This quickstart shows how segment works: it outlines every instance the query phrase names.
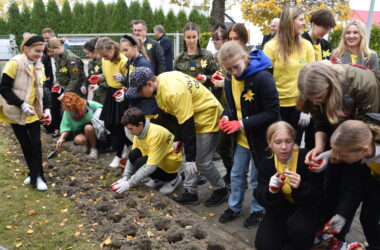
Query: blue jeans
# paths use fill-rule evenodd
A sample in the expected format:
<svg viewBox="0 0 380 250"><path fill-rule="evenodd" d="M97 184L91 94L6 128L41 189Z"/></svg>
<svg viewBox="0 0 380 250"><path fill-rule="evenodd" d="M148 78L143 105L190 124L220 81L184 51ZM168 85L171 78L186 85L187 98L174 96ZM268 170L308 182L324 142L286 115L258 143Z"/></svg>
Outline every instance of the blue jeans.
<svg viewBox="0 0 380 250"><path fill-rule="evenodd" d="M257 187L258 183L257 178L257 169L254 164L251 153L249 150L237 144L234 154L234 161L233 166L231 172L231 192L228 203L230 209L237 213L241 211L244 199L245 190L246 190L248 186L247 181L247 175L249 171L249 167L251 167L251 185L253 189ZM250 207L251 212L263 211L263 207L259 205L254 196L252 194L252 201Z"/></svg>

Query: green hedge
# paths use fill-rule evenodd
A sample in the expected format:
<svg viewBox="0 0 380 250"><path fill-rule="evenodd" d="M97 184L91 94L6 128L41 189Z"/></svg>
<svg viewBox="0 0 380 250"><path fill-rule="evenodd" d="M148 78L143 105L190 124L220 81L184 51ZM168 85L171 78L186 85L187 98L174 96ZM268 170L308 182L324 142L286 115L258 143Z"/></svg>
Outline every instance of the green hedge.
<svg viewBox="0 0 380 250"><path fill-rule="evenodd" d="M373 25L372 27L369 48L377 52L378 55L380 55L380 27L376 25ZM337 28L339 29L335 29L329 36L329 42L331 43L332 49L335 49L338 45L341 38L342 30L342 28Z"/></svg>

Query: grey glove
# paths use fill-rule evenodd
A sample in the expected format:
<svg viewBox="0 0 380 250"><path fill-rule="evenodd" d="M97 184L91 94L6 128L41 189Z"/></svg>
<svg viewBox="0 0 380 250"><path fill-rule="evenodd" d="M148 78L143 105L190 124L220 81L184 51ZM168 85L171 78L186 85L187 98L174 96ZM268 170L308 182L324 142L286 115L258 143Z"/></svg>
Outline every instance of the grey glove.
<svg viewBox="0 0 380 250"><path fill-rule="evenodd" d="M299 122L298 120L298 125L303 128L308 127L308 126L310 122L310 115L303 112L301 112L300 115Z"/></svg>
<svg viewBox="0 0 380 250"><path fill-rule="evenodd" d="M187 175L192 175L198 172L198 170L195 162L185 162L185 166L186 172L189 174Z"/></svg>
<svg viewBox="0 0 380 250"><path fill-rule="evenodd" d="M131 186L130 182L126 180L123 178L119 180L111 185L111 189L117 193L119 194L130 189L131 187Z"/></svg>
<svg viewBox="0 0 380 250"><path fill-rule="evenodd" d="M117 73L113 75L114 80L118 82L122 83L126 81L126 79L124 75L120 73Z"/></svg>
<svg viewBox="0 0 380 250"><path fill-rule="evenodd" d="M23 104L21 106L22 111L26 114L26 115L31 116L35 115L35 111L34 107L25 102L23 102Z"/></svg>
<svg viewBox="0 0 380 250"><path fill-rule="evenodd" d="M327 233L335 234L339 234L343 228L346 223L347 219L342 216L338 214L335 214L326 225L327 229L326 230Z"/></svg>

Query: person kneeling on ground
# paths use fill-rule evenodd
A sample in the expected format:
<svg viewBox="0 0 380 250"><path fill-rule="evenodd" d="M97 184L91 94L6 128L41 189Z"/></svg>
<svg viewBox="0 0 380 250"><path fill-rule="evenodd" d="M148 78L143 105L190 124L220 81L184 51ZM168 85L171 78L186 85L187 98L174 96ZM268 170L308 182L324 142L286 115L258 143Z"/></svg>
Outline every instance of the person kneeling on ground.
<svg viewBox="0 0 380 250"><path fill-rule="evenodd" d="M95 129L91 122L93 116L97 108L102 108L102 105L96 102L91 101L87 101L76 94L71 92L65 94L61 100L64 112L62 120L60 126L60 131L61 135L56 145L57 150L61 147L68 137L74 137L74 145L87 145L86 151L89 155L90 158L97 159L98 155L97 144L97 139Z"/></svg>
<svg viewBox="0 0 380 250"><path fill-rule="evenodd" d="M149 187L154 188L161 184L165 184L159 190L160 193L168 194L173 192L180 183L181 179L178 173L182 163L182 153L174 153L173 148L174 135L162 126L151 123L149 119L146 119L142 111L136 108L130 108L124 113L121 122L134 136L132 150L129 154L124 173L122 178L111 185L112 190L121 193L143 182Z"/></svg>

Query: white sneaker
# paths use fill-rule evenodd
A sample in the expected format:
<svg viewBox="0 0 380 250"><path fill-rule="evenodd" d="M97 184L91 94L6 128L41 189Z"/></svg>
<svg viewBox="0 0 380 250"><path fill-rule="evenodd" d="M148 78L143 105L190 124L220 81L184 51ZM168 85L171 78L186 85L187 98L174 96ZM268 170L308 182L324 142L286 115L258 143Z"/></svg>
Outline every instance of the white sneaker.
<svg viewBox="0 0 380 250"><path fill-rule="evenodd" d="M88 156L89 158L96 159L98 158L98 150L95 148L91 148L90 152Z"/></svg>
<svg viewBox="0 0 380 250"><path fill-rule="evenodd" d="M42 191L46 191L48 188L46 184L40 176L38 176L37 179L37 190Z"/></svg>
<svg viewBox="0 0 380 250"><path fill-rule="evenodd" d="M28 185L30 184L31 180L30 176L27 176L25 180L24 179L23 184Z"/></svg>
<svg viewBox="0 0 380 250"><path fill-rule="evenodd" d="M117 156L115 156L111 163L108 165L112 168L117 168L119 167L119 163L121 159L122 158L120 158Z"/></svg>
<svg viewBox="0 0 380 250"><path fill-rule="evenodd" d="M164 194L168 194L172 193L181 182L182 178L181 179L180 175L177 175L177 177L171 181L169 182L165 182L165 183L159 190L159 192Z"/></svg>
<svg viewBox="0 0 380 250"><path fill-rule="evenodd" d="M149 177L146 178L141 181L142 182L148 187L151 188L155 188L160 185L164 184L164 182L158 180L154 180Z"/></svg>

